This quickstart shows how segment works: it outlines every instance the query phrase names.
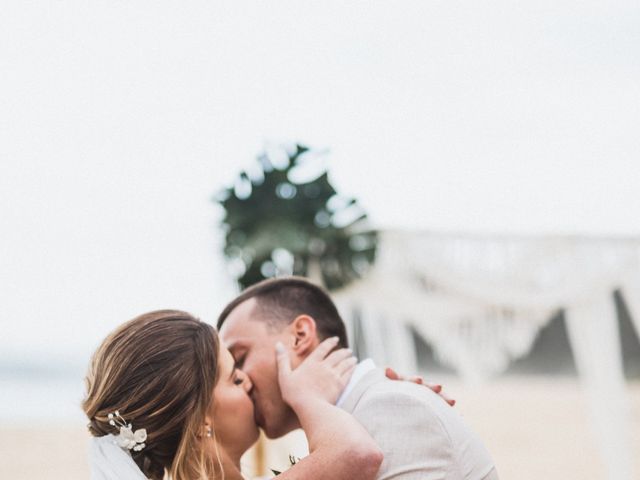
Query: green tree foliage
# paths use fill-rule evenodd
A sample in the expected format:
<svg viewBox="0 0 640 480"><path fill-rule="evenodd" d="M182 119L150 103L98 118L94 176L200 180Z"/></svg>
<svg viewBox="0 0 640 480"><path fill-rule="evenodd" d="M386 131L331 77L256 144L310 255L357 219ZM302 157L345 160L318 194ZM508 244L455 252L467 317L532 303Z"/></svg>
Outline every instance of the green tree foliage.
<svg viewBox="0 0 640 480"><path fill-rule="evenodd" d="M375 260L377 233L369 227L366 214L355 199L339 196L331 184L325 167L320 168L309 178L300 178L300 173L317 162L320 154L300 144L288 149L283 147L276 155L264 153L259 156L256 168L241 172L233 186L224 190L216 200L223 208L225 213L222 224L226 232L224 252L230 267L242 289L268 277L290 274L315 277L331 290L339 288L362 275Z"/></svg>

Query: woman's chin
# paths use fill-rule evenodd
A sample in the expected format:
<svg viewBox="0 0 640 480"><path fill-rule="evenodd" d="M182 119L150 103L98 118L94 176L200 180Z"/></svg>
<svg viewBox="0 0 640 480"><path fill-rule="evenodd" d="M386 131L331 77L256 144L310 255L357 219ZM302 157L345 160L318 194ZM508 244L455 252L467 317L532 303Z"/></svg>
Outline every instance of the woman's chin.
<svg viewBox="0 0 640 480"><path fill-rule="evenodd" d="M258 442L260 436L260 432L257 426L252 432L251 430L251 434L247 434L246 438L246 442L244 442L244 444L241 449L241 454L245 453Z"/></svg>
<svg viewBox="0 0 640 480"><path fill-rule="evenodd" d="M249 447L256 443L258 440L260 436L260 431L258 427L256 426L253 432L251 445Z"/></svg>

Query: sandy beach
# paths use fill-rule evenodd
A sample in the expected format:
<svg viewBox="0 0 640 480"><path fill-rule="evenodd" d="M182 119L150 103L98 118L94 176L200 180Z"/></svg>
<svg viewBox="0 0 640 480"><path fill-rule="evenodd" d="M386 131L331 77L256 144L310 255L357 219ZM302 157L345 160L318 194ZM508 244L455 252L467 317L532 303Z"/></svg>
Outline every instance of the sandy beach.
<svg viewBox="0 0 640 480"><path fill-rule="evenodd" d="M521 377L500 379L478 387L465 387L452 380L445 384L447 391L459 401L456 407L484 440L494 458L502 479L530 480L579 478L583 480L602 480L605 476L589 424L583 395L577 380L564 378ZM89 478L86 456L87 435L81 425L60 427L45 426L41 427L0 426L0 450L2 454L0 465L0 478L16 480L43 478L53 480ZM633 453L636 460L636 472L640 472L640 381L629 384L632 411Z"/></svg>

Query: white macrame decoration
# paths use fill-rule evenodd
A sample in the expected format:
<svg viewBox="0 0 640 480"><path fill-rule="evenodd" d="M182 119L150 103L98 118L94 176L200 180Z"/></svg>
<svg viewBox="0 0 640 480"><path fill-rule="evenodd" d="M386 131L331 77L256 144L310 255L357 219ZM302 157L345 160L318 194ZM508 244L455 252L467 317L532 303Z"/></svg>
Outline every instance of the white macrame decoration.
<svg viewBox="0 0 640 480"><path fill-rule="evenodd" d="M416 371L415 350L408 327L418 333L433 349L439 361L455 369L465 381L478 382L505 371L511 361L528 355L540 330L561 310L565 312L569 337L579 373L587 395L595 432L610 480L629 480L633 479L628 426L629 405L624 380L613 293L617 288L623 293L637 331L640 336L640 240L595 239L579 237L547 237L462 235L389 231L381 233L376 263L366 277L333 295L352 332L358 323L359 336L366 346L367 353L380 365L392 364L403 371Z"/></svg>

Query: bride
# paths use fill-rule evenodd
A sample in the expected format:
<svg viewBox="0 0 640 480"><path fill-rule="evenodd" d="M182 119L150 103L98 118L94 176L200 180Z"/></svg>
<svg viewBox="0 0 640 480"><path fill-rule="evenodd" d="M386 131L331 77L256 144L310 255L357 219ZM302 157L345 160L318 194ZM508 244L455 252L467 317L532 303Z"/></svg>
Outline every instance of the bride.
<svg viewBox="0 0 640 480"><path fill-rule="evenodd" d="M86 380L87 394L82 404L93 436L90 452L92 478L103 480L163 479L167 474L172 480L241 479L240 458L257 440L259 432L254 419L254 407L249 395L251 384L249 378L235 367L229 351L221 344L213 327L182 311L162 310L144 314L120 326L105 339L92 358ZM380 450L362 426L351 416L333 404L346 385L356 363L349 350L335 349L336 339L327 339L299 367L292 371L284 348L277 352L280 388L284 399L295 411L309 441L310 455L279 476L282 480L330 478L334 480L374 479L383 459Z"/></svg>

